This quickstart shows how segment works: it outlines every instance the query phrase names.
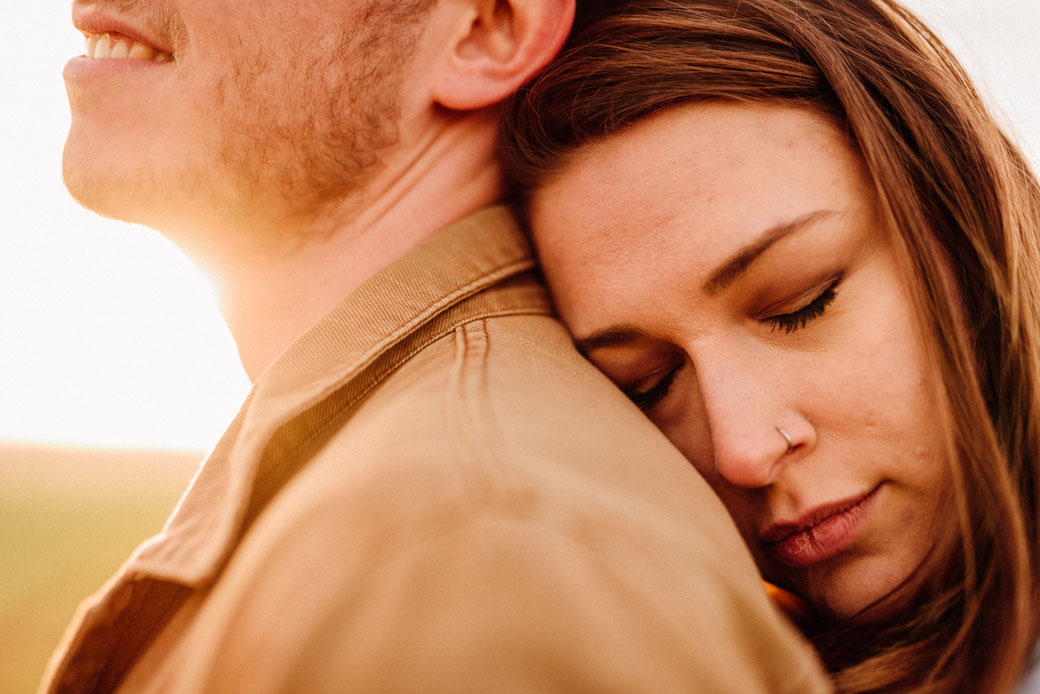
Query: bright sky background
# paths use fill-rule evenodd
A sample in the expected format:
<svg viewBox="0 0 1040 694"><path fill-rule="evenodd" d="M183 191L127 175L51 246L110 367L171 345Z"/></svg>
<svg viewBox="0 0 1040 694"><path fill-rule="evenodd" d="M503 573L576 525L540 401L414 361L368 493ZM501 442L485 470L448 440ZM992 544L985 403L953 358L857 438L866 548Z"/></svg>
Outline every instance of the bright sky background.
<svg viewBox="0 0 1040 694"><path fill-rule="evenodd" d="M83 51L81 38L69 24L69 2L42 0L5 7L5 25L14 28L0 45L0 82L6 89L0 121L0 267L0 440L74 445L169 448L203 451L213 445L248 391L247 382L206 281L178 251L153 231L99 218L75 206L60 183L60 154L69 119L60 72L67 59ZM1040 162L1040 49L1040 3L1035 0L913 0L909 2L955 50L1036 164Z"/></svg>

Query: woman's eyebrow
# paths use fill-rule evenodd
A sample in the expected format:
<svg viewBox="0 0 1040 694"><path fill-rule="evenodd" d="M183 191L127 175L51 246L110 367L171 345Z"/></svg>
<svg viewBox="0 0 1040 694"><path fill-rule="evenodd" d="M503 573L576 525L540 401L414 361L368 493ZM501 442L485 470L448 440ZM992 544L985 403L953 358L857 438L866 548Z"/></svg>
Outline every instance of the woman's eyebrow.
<svg viewBox="0 0 1040 694"><path fill-rule="evenodd" d="M841 214L833 210L817 210L800 216L793 220L775 225L764 231L758 238L739 250L712 272L702 286L703 291L711 296L726 288L750 267L754 261L780 240L811 225L821 219Z"/></svg>
<svg viewBox="0 0 1040 694"><path fill-rule="evenodd" d="M580 353L586 355L590 352L598 349L625 344L646 337L646 333L634 326L628 325L614 325L593 333L587 337L575 340L575 344Z"/></svg>
<svg viewBox="0 0 1040 694"><path fill-rule="evenodd" d="M777 224L767 229L754 240L733 254L713 271L703 285L703 290L710 295L718 293L727 287L749 268L755 260L781 239L800 231L823 219L845 213L837 211L821 209L801 215L793 220ZM646 337L647 333L633 325L628 324L610 325L585 337L574 340L578 351L585 355L598 349L626 344Z"/></svg>

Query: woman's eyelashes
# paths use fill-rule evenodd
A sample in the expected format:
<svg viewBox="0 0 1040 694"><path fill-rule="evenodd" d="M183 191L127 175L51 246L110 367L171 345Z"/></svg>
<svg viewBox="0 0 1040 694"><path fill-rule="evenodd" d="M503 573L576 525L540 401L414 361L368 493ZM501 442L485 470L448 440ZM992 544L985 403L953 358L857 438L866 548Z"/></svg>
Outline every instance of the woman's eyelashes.
<svg viewBox="0 0 1040 694"><path fill-rule="evenodd" d="M628 396L637 407L644 412L648 412L666 396L671 388L682 365L670 369L662 378L652 385L642 390L630 391L626 393Z"/></svg>
<svg viewBox="0 0 1040 694"><path fill-rule="evenodd" d="M800 309L788 313L771 316L761 320L769 325L771 331L781 330L788 334L795 331L806 327L808 323L822 316L827 308L836 297L837 289L843 278L843 273L836 277L818 294Z"/></svg>

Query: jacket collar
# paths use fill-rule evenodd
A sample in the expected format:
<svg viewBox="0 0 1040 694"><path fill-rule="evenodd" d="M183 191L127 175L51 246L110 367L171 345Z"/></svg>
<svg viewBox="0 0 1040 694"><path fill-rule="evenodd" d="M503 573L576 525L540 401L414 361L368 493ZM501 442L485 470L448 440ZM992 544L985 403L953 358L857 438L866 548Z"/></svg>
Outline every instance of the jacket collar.
<svg viewBox="0 0 1040 694"><path fill-rule="evenodd" d="M248 522L256 489L266 475L285 480L292 472L261 468L271 443L294 419L343 389L375 361L420 328L472 296L535 267L526 239L504 207L487 208L448 228L377 273L351 293L288 348L259 378L234 421L202 466L161 534L141 547L124 568L126 572L196 587L211 581L220 570ZM521 298L528 306L547 313L549 305L538 287ZM279 456L266 456L275 466L283 464Z"/></svg>

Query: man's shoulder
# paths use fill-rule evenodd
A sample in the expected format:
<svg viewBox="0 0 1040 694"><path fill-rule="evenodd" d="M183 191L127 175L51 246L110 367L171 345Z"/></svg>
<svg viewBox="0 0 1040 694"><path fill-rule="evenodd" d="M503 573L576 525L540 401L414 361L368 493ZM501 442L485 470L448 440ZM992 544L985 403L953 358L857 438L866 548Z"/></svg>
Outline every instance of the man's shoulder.
<svg viewBox="0 0 1040 694"><path fill-rule="evenodd" d="M517 315L471 320L422 349L370 391L362 402L325 433L327 442L316 455L317 462L348 456L355 472L370 468L382 476L399 468L431 478L474 474L483 478L493 468L498 479L516 481L545 466L581 467L585 462L598 461L590 474L604 473L604 455L620 464L623 458L633 464L652 456L684 477L697 480L690 467L659 432L609 380L577 352L563 327L551 316Z"/></svg>
<svg viewBox="0 0 1040 694"><path fill-rule="evenodd" d="M495 425L522 420L527 427L566 428L569 421L581 420L591 427L615 428L609 418L619 417L636 430L651 431L636 408L598 369L579 354L563 326L554 317L542 315L509 315L476 319L455 327L452 332L419 350L399 370L374 389L371 399L358 410L360 417L383 413L405 427L424 418L413 411L427 410L432 403L450 411L461 406L471 411L473 420L466 423L492 430ZM438 418L446 427L451 424Z"/></svg>
<svg viewBox="0 0 1040 694"><path fill-rule="evenodd" d="M767 603L750 559L721 504L677 452L618 392L575 352L562 328L548 317L518 316L472 320L426 346L371 390L360 403L313 439L308 461L279 491L239 544L206 610L242 655L213 664L221 681L244 675L227 664L249 663L250 682L286 682L282 690L318 691L347 662L354 682L378 683L381 691L471 691L475 682L496 682L506 689L537 689L550 671L558 688L571 691L784 691L761 683L790 680L794 691L816 691L812 659ZM295 647L287 657L266 655L272 632Z"/></svg>
<svg viewBox="0 0 1040 694"><path fill-rule="evenodd" d="M720 539L721 554L743 556L724 508L690 464L610 382L576 352L563 328L551 317L524 315L473 320L429 345L373 389L356 408L314 439L312 456L274 501L271 513L310 527L321 521L369 534L383 525L397 538L443 523L471 522L481 518L509 518L534 526L548 521L559 531L590 540L603 552L603 543L628 542L635 547L649 534L685 543L691 534Z"/></svg>

